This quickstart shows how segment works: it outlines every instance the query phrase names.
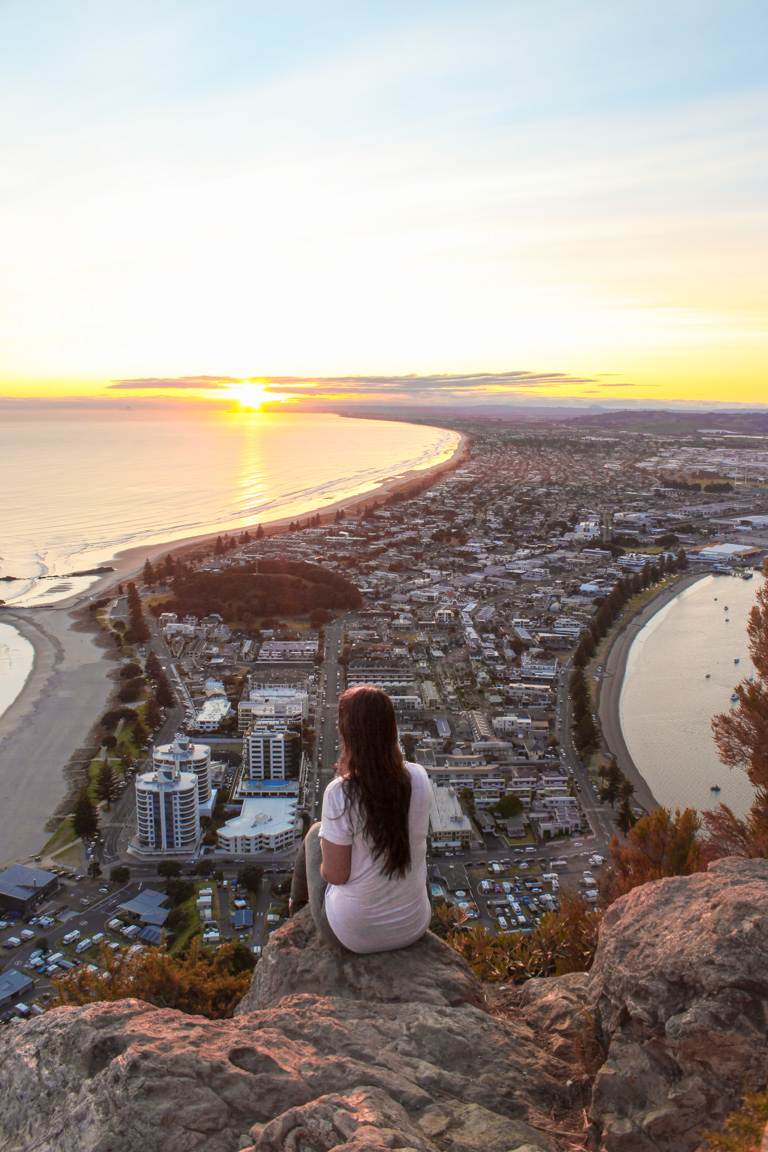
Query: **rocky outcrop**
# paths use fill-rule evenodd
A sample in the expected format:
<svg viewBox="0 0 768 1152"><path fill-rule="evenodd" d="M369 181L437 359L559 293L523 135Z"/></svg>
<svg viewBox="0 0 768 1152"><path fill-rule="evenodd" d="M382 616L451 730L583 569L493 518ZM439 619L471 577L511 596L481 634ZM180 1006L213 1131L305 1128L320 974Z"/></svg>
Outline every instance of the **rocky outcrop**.
<svg viewBox="0 0 768 1152"><path fill-rule="evenodd" d="M605 915L597 955L590 974L528 982L520 992L520 1009L536 1034L560 1059L581 1059L594 1077L590 1110L593 1146L609 1152L692 1152L701 1145L705 1131L717 1128L727 1113L737 1107L744 1092L764 1088L768 1080L768 861L731 858L714 863L707 872L684 878L670 878L638 888L614 904Z"/></svg>
<svg viewBox="0 0 768 1152"><path fill-rule="evenodd" d="M273 935L235 1019L215 1022L130 1000L54 1010L35 1020L7 1027L0 1036L0 1147L6 1152L362 1152L396 1148L416 1152L546 1152L578 1147L581 1139L604 1152L699 1152L705 1130L716 1127L747 1090L763 1088L768 1078L768 862L728 860L694 877L664 880L634 891L608 910L592 972L530 982L502 999L499 1013L490 1012L482 988L456 954L432 936L401 952L359 958L330 949L318 939L306 911ZM590 1130L580 1122L585 1108Z"/></svg>
<svg viewBox="0 0 768 1152"><path fill-rule="evenodd" d="M0 1081L4 1089L0 1120L0 1146L7 1152L191 1152L236 1152L410 1149L419 1152L555 1152L551 1115L568 1111L577 1092L567 1067L552 1057L544 1057L526 1024L508 1025L485 1010L482 989L461 958L432 935L408 950L369 957L344 955L320 942L306 910L273 935L249 992L235 1019L215 1022L129 1000L77 1008L60 1008L6 1031L0 1042Z"/></svg>

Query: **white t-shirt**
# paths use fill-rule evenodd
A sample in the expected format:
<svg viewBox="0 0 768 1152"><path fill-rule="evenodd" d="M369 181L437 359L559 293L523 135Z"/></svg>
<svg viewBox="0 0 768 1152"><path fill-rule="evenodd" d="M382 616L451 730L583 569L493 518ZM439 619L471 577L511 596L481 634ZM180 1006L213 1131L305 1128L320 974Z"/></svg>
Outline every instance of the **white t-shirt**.
<svg viewBox="0 0 768 1152"><path fill-rule="evenodd" d="M325 895L326 916L335 935L344 946L357 953L369 953L406 947L420 938L428 928L431 918L431 908L427 888L426 849L430 807L431 788L427 772L419 764L406 763L411 779L411 796L408 816L411 865L405 876L388 877L383 873L381 859L373 859L369 844L358 827L355 812L345 800L342 777L335 777L326 789L323 800L320 837L338 845L352 845L350 877L344 885L328 885Z"/></svg>

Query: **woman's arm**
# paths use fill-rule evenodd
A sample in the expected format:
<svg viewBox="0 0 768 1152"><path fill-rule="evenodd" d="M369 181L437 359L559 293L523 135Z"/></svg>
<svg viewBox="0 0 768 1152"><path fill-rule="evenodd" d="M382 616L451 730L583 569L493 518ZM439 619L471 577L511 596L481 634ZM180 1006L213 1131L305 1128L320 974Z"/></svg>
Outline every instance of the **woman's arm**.
<svg viewBox="0 0 768 1152"><path fill-rule="evenodd" d="M345 884L349 879L351 868L352 845L338 845L322 837L320 839L322 862L320 871L323 878L328 883L338 886Z"/></svg>

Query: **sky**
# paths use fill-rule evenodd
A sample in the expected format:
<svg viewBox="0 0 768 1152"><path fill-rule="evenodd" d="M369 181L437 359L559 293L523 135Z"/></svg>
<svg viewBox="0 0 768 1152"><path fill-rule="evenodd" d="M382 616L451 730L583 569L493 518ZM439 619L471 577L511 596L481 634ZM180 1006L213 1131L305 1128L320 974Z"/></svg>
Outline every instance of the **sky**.
<svg viewBox="0 0 768 1152"><path fill-rule="evenodd" d="M323 397L425 404L493 400L768 404L767 186L768 8L763 1L553 0L375 0L263 3L258 0L92 0L1 0L0 13L0 396L237 396L243 403Z"/></svg>

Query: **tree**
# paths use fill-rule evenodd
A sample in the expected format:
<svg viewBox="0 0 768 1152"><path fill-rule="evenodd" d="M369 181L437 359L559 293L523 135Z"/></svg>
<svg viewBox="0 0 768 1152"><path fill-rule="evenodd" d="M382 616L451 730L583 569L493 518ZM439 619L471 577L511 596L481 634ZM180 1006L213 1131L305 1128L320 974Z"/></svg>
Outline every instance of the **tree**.
<svg viewBox="0 0 768 1152"><path fill-rule="evenodd" d="M87 871L89 876L93 879L98 879L102 873L102 869L100 864L97 860L93 860L89 863Z"/></svg>
<svg viewBox="0 0 768 1152"><path fill-rule="evenodd" d="M626 837L636 821L636 818L633 811L630 798L626 797L621 802L616 818L617 824Z"/></svg>
<svg viewBox="0 0 768 1152"><path fill-rule="evenodd" d="M712 723L714 736L720 758L726 766L744 769L755 790L755 797L745 818L738 818L729 807L721 804L715 812L706 814L704 819L708 840L709 856L736 855L754 857L768 857L768 578L759 591L749 617L747 630L750 654L755 670L754 679L743 680L737 688L738 704L730 711L716 716ZM768 577L768 562L763 569Z"/></svg>
<svg viewBox="0 0 768 1152"><path fill-rule="evenodd" d="M147 558L143 570L143 582L145 586L150 586L154 584L156 579L155 571L149 558Z"/></svg>
<svg viewBox="0 0 768 1152"><path fill-rule="evenodd" d="M150 695L146 702L144 714L145 721L150 730L156 730L160 725L162 719L156 695Z"/></svg>
<svg viewBox="0 0 768 1152"><path fill-rule="evenodd" d="M196 864L194 870L197 875L207 877L211 875L215 869L215 864L209 859L201 859Z"/></svg>
<svg viewBox="0 0 768 1152"><path fill-rule="evenodd" d="M698 812L688 808L682 811L657 808L639 820L628 830L627 839L623 844L614 836L609 846L610 862L603 881L602 894L607 904L640 885L666 876L684 876L703 870L705 866L701 843L698 837L701 824Z"/></svg>
<svg viewBox="0 0 768 1152"><path fill-rule="evenodd" d="M145 644L149 639L149 631L144 618L141 599L135 584L131 581L127 587L127 592L129 623L125 636L128 643L137 644Z"/></svg>
<svg viewBox="0 0 768 1152"><path fill-rule="evenodd" d="M190 897L194 895L195 889L193 882L187 879L179 877L168 878L165 887L166 893L172 906L175 907L187 901Z"/></svg>
<svg viewBox="0 0 768 1152"><path fill-rule="evenodd" d="M167 878L175 878L180 876L182 872L181 864L177 861L173 860L162 860L158 863L157 872L159 876Z"/></svg>
<svg viewBox="0 0 768 1152"><path fill-rule="evenodd" d="M98 797L109 805L114 795L115 783L113 771L109 760L105 759L99 769L97 784Z"/></svg>
<svg viewBox="0 0 768 1152"><path fill-rule="evenodd" d="M142 675L141 665L134 661L130 661L122 666L120 669L119 674L120 679L127 680L133 679Z"/></svg>
<svg viewBox="0 0 768 1152"><path fill-rule="evenodd" d="M118 692L118 700L124 703L132 702L141 699L144 693L145 682L141 676L134 679L125 681Z"/></svg>
<svg viewBox="0 0 768 1152"><path fill-rule="evenodd" d="M130 869L124 865L116 865L111 868L109 877L112 882L122 885L127 883L130 878Z"/></svg>
<svg viewBox="0 0 768 1152"><path fill-rule="evenodd" d="M75 806L73 816L73 828L77 836L83 839L87 839L95 835L98 831L99 823L97 810L87 791L83 790L78 797Z"/></svg>
<svg viewBox="0 0 768 1152"><path fill-rule="evenodd" d="M418 740L414 733L407 732L400 735L400 741L404 756L407 761L413 761Z"/></svg>
<svg viewBox="0 0 768 1152"><path fill-rule="evenodd" d="M601 774L604 778L604 783L600 793L601 800L609 802L613 808L620 795L622 783L624 778L616 760L615 756L611 756L604 770Z"/></svg>
<svg viewBox="0 0 768 1152"><path fill-rule="evenodd" d="M515 795L510 794L502 797L496 804L492 806L491 811L505 819L519 815L523 808L521 800Z"/></svg>
<svg viewBox="0 0 768 1152"><path fill-rule="evenodd" d="M263 869L259 865L249 864L240 869L237 878L237 882L249 891L255 894L259 891L263 875Z"/></svg>

